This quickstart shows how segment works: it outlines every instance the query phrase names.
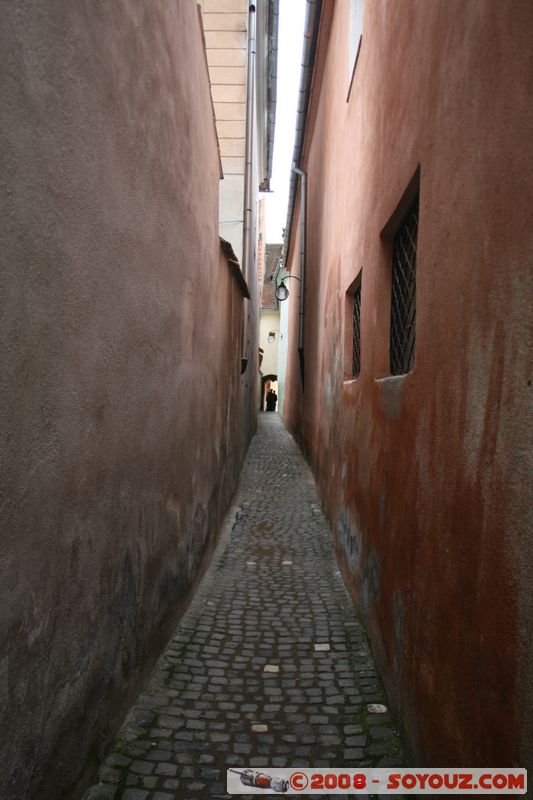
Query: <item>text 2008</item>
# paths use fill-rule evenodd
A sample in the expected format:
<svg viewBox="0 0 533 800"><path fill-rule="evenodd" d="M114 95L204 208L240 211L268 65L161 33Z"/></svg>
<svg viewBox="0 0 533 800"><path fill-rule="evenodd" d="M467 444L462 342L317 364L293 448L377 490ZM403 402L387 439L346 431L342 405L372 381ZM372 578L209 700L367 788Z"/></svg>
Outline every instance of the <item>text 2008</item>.
<svg viewBox="0 0 533 800"><path fill-rule="evenodd" d="M311 789L347 789L352 788L364 790L367 784L366 776L363 774L348 774L344 773L338 774L332 773L320 774L319 773L311 775Z"/></svg>

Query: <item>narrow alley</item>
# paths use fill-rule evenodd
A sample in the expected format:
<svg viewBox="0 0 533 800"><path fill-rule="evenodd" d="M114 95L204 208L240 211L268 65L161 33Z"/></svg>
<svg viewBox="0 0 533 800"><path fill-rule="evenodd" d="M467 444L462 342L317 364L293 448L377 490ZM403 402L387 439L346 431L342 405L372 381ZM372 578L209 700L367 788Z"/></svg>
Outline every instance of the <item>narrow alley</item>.
<svg viewBox="0 0 533 800"><path fill-rule="evenodd" d="M533 768L533 314L533 102L532 0L112 0L0 0L0 253L0 342L0 741L0 800L193 800L291 790L306 795L421 793L524 794Z"/></svg>
<svg viewBox="0 0 533 800"><path fill-rule="evenodd" d="M333 559L329 526L319 506L311 471L277 414L262 414L242 472L239 489L210 567L192 603L117 738L113 750L100 770L101 783L87 792L86 800L184 800L188 798L225 797L227 767L402 765L401 744L389 713L373 706L386 703L363 627Z"/></svg>

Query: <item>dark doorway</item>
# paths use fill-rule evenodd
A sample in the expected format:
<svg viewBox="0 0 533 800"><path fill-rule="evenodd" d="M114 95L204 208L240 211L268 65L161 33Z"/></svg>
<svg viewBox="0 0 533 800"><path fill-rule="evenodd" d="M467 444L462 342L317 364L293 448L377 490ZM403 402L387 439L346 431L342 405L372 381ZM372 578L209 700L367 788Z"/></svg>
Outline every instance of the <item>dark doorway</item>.
<svg viewBox="0 0 533 800"><path fill-rule="evenodd" d="M278 386L277 381L277 375L273 374L261 376L261 390L260 411L266 411L266 396L271 388L277 393ZM277 411L277 405L276 408Z"/></svg>

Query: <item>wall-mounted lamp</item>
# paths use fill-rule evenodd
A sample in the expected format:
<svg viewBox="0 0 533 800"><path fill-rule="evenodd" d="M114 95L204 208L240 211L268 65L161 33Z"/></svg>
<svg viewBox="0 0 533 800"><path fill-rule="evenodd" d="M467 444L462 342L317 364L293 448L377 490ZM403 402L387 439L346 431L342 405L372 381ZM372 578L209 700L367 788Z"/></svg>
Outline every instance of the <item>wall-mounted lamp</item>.
<svg viewBox="0 0 533 800"><path fill-rule="evenodd" d="M287 299L289 295L289 292L283 280L275 291L275 295L278 301L283 301Z"/></svg>
<svg viewBox="0 0 533 800"><path fill-rule="evenodd" d="M275 342L276 336L276 332L280 332L280 337L278 338L282 339L283 337L282 332L278 329L274 330L270 330L267 339L267 343L271 343Z"/></svg>
<svg viewBox="0 0 533 800"><path fill-rule="evenodd" d="M290 278L293 278L299 281L301 280L296 276L290 275L286 275L277 287L275 291L275 295L278 301L283 301L287 299L289 295L289 291L284 282Z"/></svg>

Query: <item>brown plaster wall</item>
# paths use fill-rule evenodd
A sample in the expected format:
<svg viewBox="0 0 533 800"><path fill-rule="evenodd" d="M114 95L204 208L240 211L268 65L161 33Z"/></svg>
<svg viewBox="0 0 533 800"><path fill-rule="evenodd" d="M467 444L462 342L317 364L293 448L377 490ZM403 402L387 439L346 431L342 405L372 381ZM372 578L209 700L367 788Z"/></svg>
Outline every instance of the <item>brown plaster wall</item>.
<svg viewBox="0 0 533 800"><path fill-rule="evenodd" d="M2 0L0 36L2 127L0 149L2 180L0 228L3 363L0 378L1 439L0 639L1 799L67 797L86 765L102 752L121 715L121 701L133 690L183 606L231 498L255 418L254 372L240 378L243 296L220 249L218 234L219 161L206 62L196 2L68 0L40 2ZM254 341L247 352L251 365L257 363Z"/></svg>
<svg viewBox="0 0 533 800"><path fill-rule="evenodd" d="M415 760L436 765L533 766L532 541L531 301L533 266L532 204L533 78L533 7L527 1L492 3L481 0L366 0L361 50L348 103L348 1L337 0L335 9L328 47L320 93L305 147L304 167L308 170L308 241L305 335L305 391L301 390L297 352L297 297L291 294L291 337L285 406L286 421L297 434L319 480L323 502L332 519L338 556L347 581L365 616L392 701L409 736ZM415 370L404 377L388 378L390 301L390 244L379 236L420 164L420 220L417 267L417 345ZM359 380L343 383L344 295L362 267L362 368ZM299 274L298 227L294 226L289 268Z"/></svg>

